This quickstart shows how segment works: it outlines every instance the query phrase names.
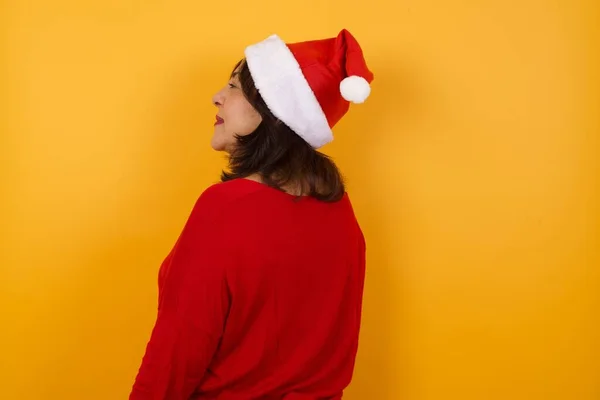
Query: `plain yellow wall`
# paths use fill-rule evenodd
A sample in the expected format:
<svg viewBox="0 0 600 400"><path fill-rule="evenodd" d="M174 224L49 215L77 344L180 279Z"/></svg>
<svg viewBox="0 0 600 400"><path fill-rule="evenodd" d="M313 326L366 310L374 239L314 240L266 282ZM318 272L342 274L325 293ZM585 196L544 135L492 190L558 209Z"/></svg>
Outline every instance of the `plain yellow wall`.
<svg viewBox="0 0 600 400"><path fill-rule="evenodd" d="M361 343L355 377L346 397L352 400L592 400L600 398L599 204L600 58L599 3L595 1L444 1L340 1L146 1L4 0L2 56L2 199L0 399L102 400L127 398L155 317L157 268L178 234L197 195L217 179L225 158L208 147L215 111L210 100L248 44L276 32L289 42L331 36L346 27L358 37L376 77L371 99L351 111L335 130L336 140L323 150L337 161L347 177L349 190L368 241L369 260Z"/></svg>

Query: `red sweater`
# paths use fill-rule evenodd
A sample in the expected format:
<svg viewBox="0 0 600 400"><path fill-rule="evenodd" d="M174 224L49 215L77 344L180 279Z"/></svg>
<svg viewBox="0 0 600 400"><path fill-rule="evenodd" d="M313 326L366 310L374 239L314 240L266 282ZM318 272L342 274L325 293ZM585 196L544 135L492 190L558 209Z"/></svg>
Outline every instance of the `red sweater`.
<svg viewBox="0 0 600 400"><path fill-rule="evenodd" d="M245 400L258 399L279 400L340 399L352 376L358 343L365 265L365 242L347 194L337 203L326 203L307 197L300 199L257 182L240 179L213 185L199 197L178 240L160 268L158 315L130 396L130 400L185 400L192 399Z"/></svg>

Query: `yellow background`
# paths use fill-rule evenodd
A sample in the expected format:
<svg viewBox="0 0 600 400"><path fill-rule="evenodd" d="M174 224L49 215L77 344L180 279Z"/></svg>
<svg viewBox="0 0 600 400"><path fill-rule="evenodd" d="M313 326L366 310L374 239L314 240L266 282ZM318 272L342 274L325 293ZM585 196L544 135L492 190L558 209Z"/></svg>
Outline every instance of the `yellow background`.
<svg viewBox="0 0 600 400"><path fill-rule="evenodd" d="M346 399L471 400L591 400L600 398L599 204L600 58L599 2L591 0L449 1L240 1L235 2L98 0L4 0L1 16L2 198L0 399L126 399L155 317L157 268L178 234L197 195L217 179L225 158L208 148L215 111L210 101L247 45L276 32L288 42L334 36L345 27L359 38L376 78L370 100L353 108L335 130L336 142L322 149L340 163L368 242L369 260L360 351L354 379Z"/></svg>

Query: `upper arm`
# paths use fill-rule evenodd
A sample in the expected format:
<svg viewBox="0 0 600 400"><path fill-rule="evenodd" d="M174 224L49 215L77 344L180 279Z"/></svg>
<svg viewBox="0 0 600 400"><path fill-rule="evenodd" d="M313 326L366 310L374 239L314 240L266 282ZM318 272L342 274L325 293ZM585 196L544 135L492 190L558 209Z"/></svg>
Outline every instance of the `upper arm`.
<svg viewBox="0 0 600 400"><path fill-rule="evenodd" d="M210 209L211 203L201 199L196 204L170 256L170 261L160 286L160 299L157 318L129 399L188 399L201 380L215 352L223 330L229 305L229 297L226 274L228 264L227 253L223 251L225 225L214 208Z"/></svg>

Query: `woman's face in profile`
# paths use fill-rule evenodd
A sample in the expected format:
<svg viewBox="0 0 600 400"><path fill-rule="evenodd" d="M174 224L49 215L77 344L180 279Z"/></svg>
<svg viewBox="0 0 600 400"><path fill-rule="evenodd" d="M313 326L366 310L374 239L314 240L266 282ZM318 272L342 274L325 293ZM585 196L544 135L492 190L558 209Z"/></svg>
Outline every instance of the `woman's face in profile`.
<svg viewBox="0 0 600 400"><path fill-rule="evenodd" d="M227 85L213 96L213 103L218 108L211 145L214 150L230 152L236 142L235 135L244 136L254 132L262 121L262 117L260 115L247 100L242 90L238 72L241 67L240 65L233 73Z"/></svg>

